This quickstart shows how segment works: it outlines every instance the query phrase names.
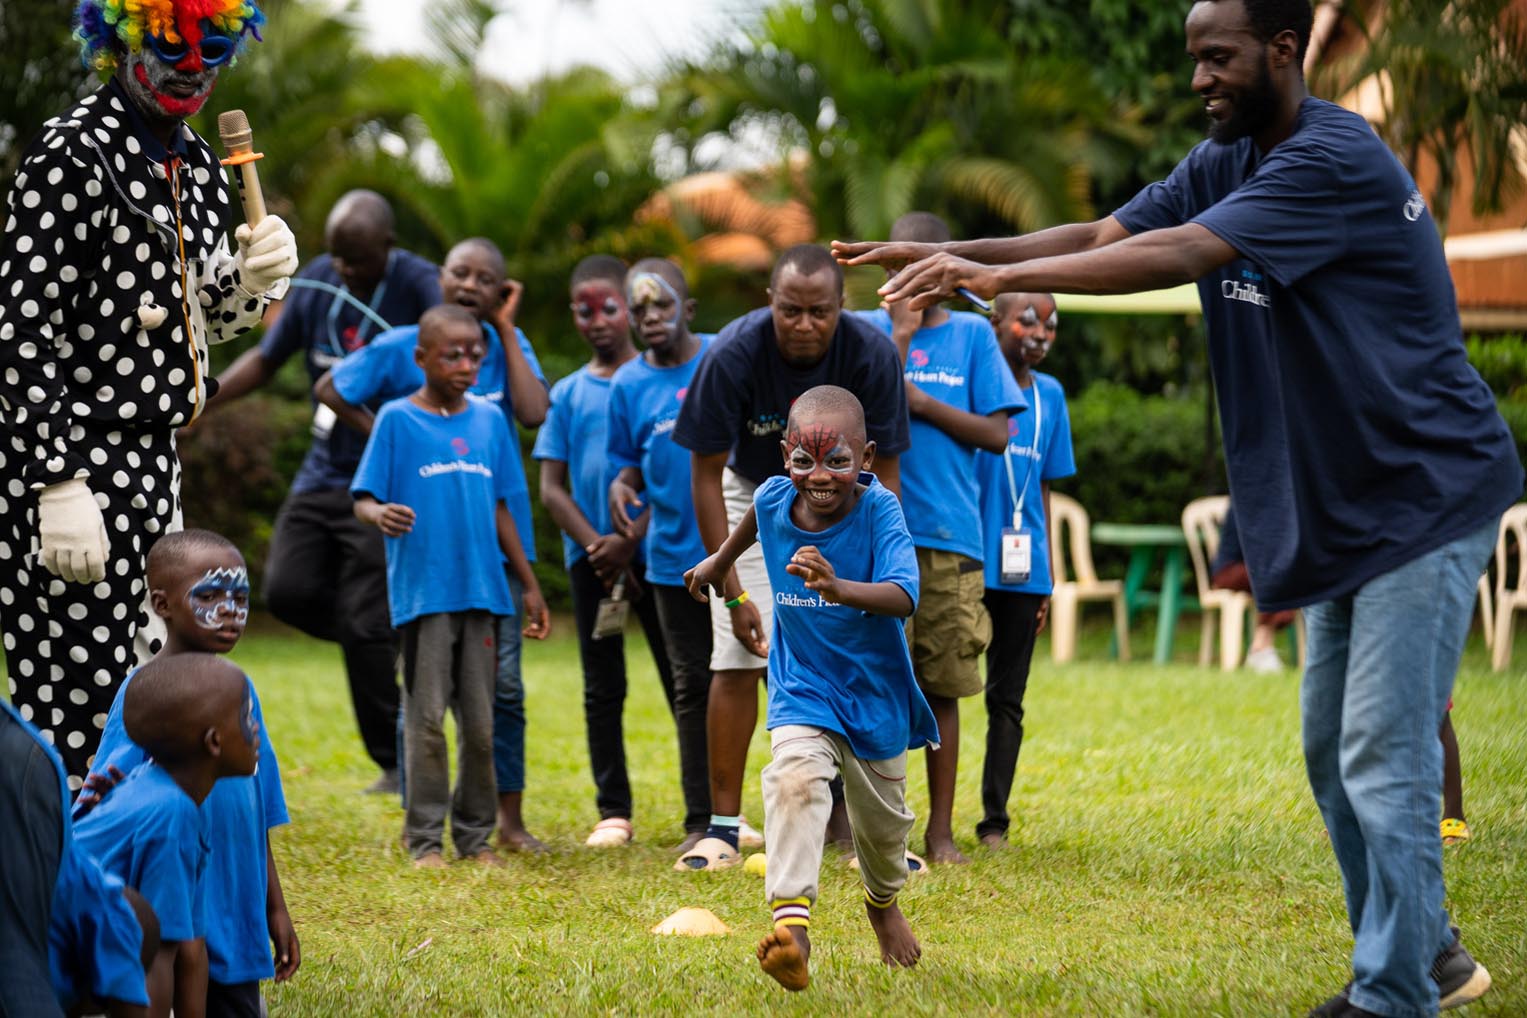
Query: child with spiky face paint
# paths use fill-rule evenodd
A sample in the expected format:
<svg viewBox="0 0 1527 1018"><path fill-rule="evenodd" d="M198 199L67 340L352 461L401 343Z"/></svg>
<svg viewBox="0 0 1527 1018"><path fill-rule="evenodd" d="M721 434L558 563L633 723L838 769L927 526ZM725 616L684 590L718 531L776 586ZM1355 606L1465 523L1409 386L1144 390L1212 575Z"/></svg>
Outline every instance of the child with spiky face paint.
<svg viewBox="0 0 1527 1018"><path fill-rule="evenodd" d="M277 757L267 733L257 692L246 676L250 707L245 721L261 733L257 771L251 776L218 780L202 806L212 847L204 880L207 909L205 947L208 972L207 1016L257 1016L260 1012L259 980L289 978L300 965L300 947L285 901L270 844L268 829L289 822ZM219 534L190 529L161 538L148 557L148 579L153 609L166 624L167 639L158 659L193 653L227 654L244 632L248 615L249 581L245 563L237 548ZM136 671L123 682L107 717L96 765L77 803L76 813L87 812L112 795L111 786L147 763L148 753L130 738L123 722L124 702ZM177 973L186 963L176 959Z"/></svg>
<svg viewBox="0 0 1527 1018"><path fill-rule="evenodd" d="M905 802L907 751L939 742L934 717L915 680L902 623L915 609L919 590L916 556L898 501L870 472L875 443L866 441L863 409L851 392L831 385L805 391L793 405L781 445L788 476L771 478L759 486L752 506L717 551L684 576L692 596L705 601L707 588L718 592L738 556L757 539L761 546L774 598L773 633L768 650L768 720L773 758L763 775L768 866L765 890L775 927L756 948L762 970L790 990L803 990L809 983L810 909L817 896L823 829L832 806L829 782L840 774L870 921L887 965L914 966L921 949L895 899L908 877L907 841L914 819Z"/></svg>

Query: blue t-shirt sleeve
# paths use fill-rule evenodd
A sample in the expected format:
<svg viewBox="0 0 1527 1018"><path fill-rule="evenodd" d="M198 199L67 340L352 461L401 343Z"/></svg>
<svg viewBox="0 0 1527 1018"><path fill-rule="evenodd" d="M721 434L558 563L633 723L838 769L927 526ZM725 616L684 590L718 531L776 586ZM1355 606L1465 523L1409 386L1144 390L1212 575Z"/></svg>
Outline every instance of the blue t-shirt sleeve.
<svg viewBox="0 0 1527 1018"><path fill-rule="evenodd" d="M551 390L551 398L545 419L537 434L532 453L533 458L539 460L554 460L566 463L569 459L568 443L564 421L570 412L569 392L571 376L558 382Z"/></svg>
<svg viewBox="0 0 1527 1018"><path fill-rule="evenodd" d="M138 864L136 868L137 890L153 909L159 920L162 940L170 941L192 940L202 936L205 928L205 908L200 877L202 847L198 833L193 826L170 820L146 835L137 848Z"/></svg>
<svg viewBox="0 0 1527 1018"><path fill-rule="evenodd" d="M636 418L639 407L634 386L617 382L612 386L608 405L607 458L616 470L628 467L641 467L641 450L636 446L635 433L640 423Z"/></svg>
<svg viewBox="0 0 1527 1018"><path fill-rule="evenodd" d="M145 1006L148 1002L145 974L141 964L142 931L134 911L124 896L122 881L106 873L92 856L76 845L70 847L59 875L50 922L50 963L54 971L55 989L77 994L86 989L95 998Z"/></svg>
<svg viewBox="0 0 1527 1018"><path fill-rule="evenodd" d="M1054 427L1041 470L1041 480L1048 481L1072 476L1076 473L1068 406L1058 386L1050 401L1057 404L1053 409L1047 406L1044 410L1055 414Z"/></svg>
<svg viewBox="0 0 1527 1018"><path fill-rule="evenodd" d="M1000 411L1020 412L1027 407L1027 401L1004 359L994 333L985 322L971 322L970 328L977 333L972 337L970 362L968 372L970 380L972 412L984 416Z"/></svg>
<svg viewBox="0 0 1527 1018"><path fill-rule="evenodd" d="M332 381L339 396L352 405L363 406L388 391L389 363L396 352L392 345L382 341L382 336L375 341L351 353L332 368Z"/></svg>
<svg viewBox="0 0 1527 1018"><path fill-rule="evenodd" d="M878 483L866 495L873 498L872 541L874 560L871 582L893 582L907 593L915 611L919 598L919 573L914 546L898 499Z"/></svg>
<svg viewBox="0 0 1527 1018"><path fill-rule="evenodd" d="M147 760L147 753L138 746L127 736L122 718L122 708L125 692L132 678L131 673L118 689L108 713L91 772L105 774L110 766L115 766L126 776Z"/></svg>
<svg viewBox="0 0 1527 1018"><path fill-rule="evenodd" d="M1308 130L1274 147L1243 185L1193 219L1245 256L1260 265L1283 286L1290 286L1316 270L1347 255L1349 233L1337 158L1329 149L1330 141Z"/></svg>
<svg viewBox="0 0 1527 1018"><path fill-rule="evenodd" d="M369 494L381 502L389 502L394 487L392 473L394 430L392 416L385 407L379 415L367 443L350 489L352 496Z"/></svg>
<svg viewBox="0 0 1527 1018"><path fill-rule="evenodd" d="M261 742L258 765L255 777L263 815L263 824L266 829L284 825L290 822L280 771L279 761L264 718L260 700L253 684L246 676L252 701L254 717L260 729Z"/></svg>

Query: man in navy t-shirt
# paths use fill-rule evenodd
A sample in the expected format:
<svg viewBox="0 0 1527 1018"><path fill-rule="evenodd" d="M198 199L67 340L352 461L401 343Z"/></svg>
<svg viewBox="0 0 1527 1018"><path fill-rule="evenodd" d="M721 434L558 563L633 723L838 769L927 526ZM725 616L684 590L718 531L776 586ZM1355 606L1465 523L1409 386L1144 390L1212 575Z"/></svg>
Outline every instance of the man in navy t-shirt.
<svg viewBox="0 0 1527 1018"><path fill-rule="evenodd" d="M1475 585L1493 544L1499 515L1522 493L1523 471L1490 391L1466 360L1455 297L1434 222L1414 181L1360 117L1309 96L1300 70L1313 16L1306 2L1246 6L1243 0L1207 0L1193 5L1186 26L1194 89L1204 97L1211 138L1110 218L1015 238L942 246L840 244L837 254L851 263L909 264L882 289L886 299L926 307L963 286L981 295L1005 291L1130 292L1197 280L1203 302L1232 492L1254 594L1263 610L1305 606L1310 644L1302 694L1306 766L1340 866L1355 940L1350 985L1313 1012L1318 1015L1420 1015L1465 1003L1487 990L1490 976L1461 948L1444 909L1438 798L1443 766L1437 734L1467 634Z"/></svg>
<svg viewBox="0 0 1527 1018"><path fill-rule="evenodd" d="M340 643L360 735L368 752L383 774L367 791L397 791L395 725L400 702L394 670L398 647L388 621L384 555L380 535L354 518L348 489L367 437L334 417L333 411L315 402L312 443L276 520L265 577L265 596L273 615L310 635ZM293 353L303 353L310 383L389 328L415 324L423 312L441 302L439 271L431 262L393 246L393 213L385 199L371 191L352 191L341 197L329 214L324 232L328 253L311 261L293 281L292 292L258 346L244 353L218 378L219 388L210 405L219 407L267 383Z"/></svg>
<svg viewBox="0 0 1527 1018"><path fill-rule="evenodd" d="M671 437L692 454L692 497L705 548L713 554L752 503L755 488L767 479L784 473L780 446L792 402L808 389L828 383L846 388L863 403L869 438L877 444L875 472L885 486L899 495L898 457L910 447L907 401L897 349L874 327L850 315L843 315L843 272L824 247L801 244L782 253L772 274L768 305L727 324L703 356ZM744 553L726 579L724 595L711 601L713 639L708 741L713 821L709 833L737 847L741 789L748 745L757 722L757 686L764 673L772 599L762 557L755 547Z"/></svg>

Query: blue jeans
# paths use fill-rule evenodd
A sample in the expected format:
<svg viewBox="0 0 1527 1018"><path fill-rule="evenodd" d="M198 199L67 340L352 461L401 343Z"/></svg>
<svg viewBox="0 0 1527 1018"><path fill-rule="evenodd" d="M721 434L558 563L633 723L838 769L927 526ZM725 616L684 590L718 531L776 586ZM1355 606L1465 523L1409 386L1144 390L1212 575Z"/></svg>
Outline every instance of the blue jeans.
<svg viewBox="0 0 1527 1018"><path fill-rule="evenodd" d="M500 617L497 624L496 643L497 662L493 714L493 754L496 786L499 794L523 791L525 780L524 736L526 725L521 659L523 614L523 583L512 573L507 573L515 611L515 616ZM401 764L403 759L404 723L401 705L396 718L396 736L400 797L406 807L406 782Z"/></svg>
<svg viewBox="0 0 1527 1018"><path fill-rule="evenodd" d="M1438 1013L1438 991L1428 972L1434 957L1453 942L1444 900L1439 824L1442 756L1438 732L1453 685L1471 618L1476 584L1495 542L1494 523L1367 582L1353 594L1306 608L1308 655L1301 696L1304 750L1310 782L1340 868L1354 940L1350 1001L1360 1008L1397 1018L1432 1016Z"/></svg>

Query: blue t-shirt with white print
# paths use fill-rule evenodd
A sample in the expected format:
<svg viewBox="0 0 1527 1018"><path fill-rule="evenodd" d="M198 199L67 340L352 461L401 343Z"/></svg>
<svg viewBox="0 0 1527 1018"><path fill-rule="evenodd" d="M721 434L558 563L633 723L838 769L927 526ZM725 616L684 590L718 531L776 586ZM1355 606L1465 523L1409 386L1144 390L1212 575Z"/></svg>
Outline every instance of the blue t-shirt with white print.
<svg viewBox="0 0 1527 1018"><path fill-rule="evenodd" d="M266 911L267 879L266 856L267 830L289 822L278 760L255 687L246 674L246 683L260 737L257 769L253 775L220 778L201 805L213 847L205 875L207 914L206 939L210 979L228 985L272 978L274 971ZM92 769L103 774L111 765L128 775L148 761L148 754L128 737L122 718L125 694L136 673L136 668L121 684L108 714Z"/></svg>
<svg viewBox="0 0 1527 1018"><path fill-rule="evenodd" d="M985 587L1013 592L1049 595L1054 589L1041 484L1074 475L1076 469L1065 393L1059 381L1050 375L1031 371L1032 385L1025 393L1030 409L1009 419L1009 443L1003 456L979 450L977 460L986 553L984 564ZM1001 583L1001 536L1003 529L1012 527L1015 508L1014 490L1022 500L1022 529L1031 534L1031 571L1028 581L1021 584Z"/></svg>
<svg viewBox="0 0 1527 1018"><path fill-rule="evenodd" d="M1278 611L1347 595L1375 577L1491 523L1522 493L1523 469L1490 390L1467 360L1453 286L1435 223L1413 179L1362 117L1320 99L1306 98L1290 136L1263 154L1249 137L1227 145L1202 142L1162 181L1148 186L1113 216L1131 233L1195 223L1223 239L1239 256L1198 280L1220 410L1231 493L1239 514L1245 558L1257 604Z"/></svg>
<svg viewBox="0 0 1527 1018"><path fill-rule="evenodd" d="M814 545L840 579L861 582L892 582L904 590L915 606L920 592L916 553L897 498L869 473L860 474L860 483L868 486L847 516L826 530L814 533L797 528L789 514L798 493L789 477L773 476L758 487L753 498L759 539L773 594L773 631L768 659L767 714L769 730L788 725L809 725L842 734L857 758L884 761L939 739L936 721L914 677L902 619L826 602L785 569L798 548Z"/></svg>
<svg viewBox="0 0 1527 1018"><path fill-rule="evenodd" d="M377 405L412 394L424 385L424 375L414 358L419 326L411 325L388 331L335 365L332 371L332 381L339 396L347 402L357 406ZM506 355L498 332L491 324L483 323L487 352L480 366L477 381L469 390L502 409L510 426L511 439L516 435L512 397L508 389ZM532 509L522 462L517 454L509 468L518 476L510 479L523 493L507 504L518 529L527 559L536 562ZM521 330L515 328L515 338L533 373L545 385L546 379L529 340Z"/></svg>
<svg viewBox="0 0 1527 1018"><path fill-rule="evenodd" d="M964 444L925 419L913 415L910 420L911 449L900 459L901 497L914 546L955 552L976 560L984 558L983 534L974 446ZM1020 417L1026 402L1006 364L989 321L979 315L955 311L936 327L918 329L910 342L903 376L930 396L956 409L982 416L1003 410ZM889 337L893 321L886 310L856 313Z"/></svg>
<svg viewBox="0 0 1527 1018"><path fill-rule="evenodd" d="M384 538L390 611L393 625L399 628L424 615L478 610L506 617L514 612L496 527L496 505L516 497L510 460L518 460L503 414L486 401L469 393L465 410L447 417L423 408L405 397L382 407L351 487L352 496L369 494L381 502L399 502L415 511L415 521L409 534Z"/></svg>
<svg viewBox="0 0 1527 1018"><path fill-rule="evenodd" d="M651 508L646 544L647 561L646 580L659 585L683 585L683 574L707 555L698 527L691 488L691 453L671 440L679 412L704 352L713 337L697 333L699 344L694 356L684 364L658 368L641 355L621 367L613 376L609 399L608 456L616 472L630 465L641 469L645 486L644 498Z"/></svg>

